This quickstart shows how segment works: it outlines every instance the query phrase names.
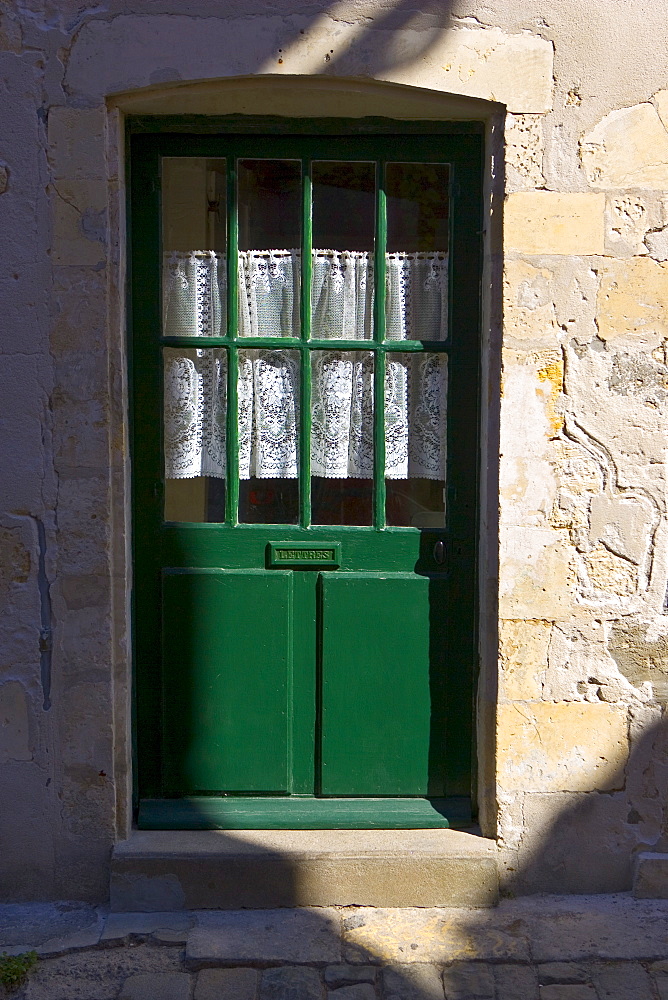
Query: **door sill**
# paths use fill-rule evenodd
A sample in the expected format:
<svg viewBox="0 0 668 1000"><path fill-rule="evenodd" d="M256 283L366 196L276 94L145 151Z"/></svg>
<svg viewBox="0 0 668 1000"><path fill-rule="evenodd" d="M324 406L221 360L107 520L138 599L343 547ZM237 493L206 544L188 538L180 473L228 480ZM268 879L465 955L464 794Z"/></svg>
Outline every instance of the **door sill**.
<svg viewBox="0 0 668 1000"><path fill-rule="evenodd" d="M329 798L270 796L194 796L180 799L142 799L139 810L137 827L144 830L181 830L306 829L421 829L466 828L472 826L471 803L469 797L432 798Z"/></svg>

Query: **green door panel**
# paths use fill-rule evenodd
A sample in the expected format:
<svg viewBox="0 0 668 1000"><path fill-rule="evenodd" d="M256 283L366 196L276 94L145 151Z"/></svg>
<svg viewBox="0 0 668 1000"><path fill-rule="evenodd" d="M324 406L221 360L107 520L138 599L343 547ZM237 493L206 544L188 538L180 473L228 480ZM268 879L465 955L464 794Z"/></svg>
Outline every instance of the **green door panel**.
<svg viewBox="0 0 668 1000"><path fill-rule="evenodd" d="M168 569L163 572L163 672L162 677L164 777L168 794L226 791L282 792L288 787L288 686L290 666L291 574L286 571L229 571L217 569Z"/></svg>
<svg viewBox="0 0 668 1000"><path fill-rule="evenodd" d="M426 795L428 791L430 723L429 579L411 574L321 574L322 703L321 708L321 793L325 795Z"/></svg>

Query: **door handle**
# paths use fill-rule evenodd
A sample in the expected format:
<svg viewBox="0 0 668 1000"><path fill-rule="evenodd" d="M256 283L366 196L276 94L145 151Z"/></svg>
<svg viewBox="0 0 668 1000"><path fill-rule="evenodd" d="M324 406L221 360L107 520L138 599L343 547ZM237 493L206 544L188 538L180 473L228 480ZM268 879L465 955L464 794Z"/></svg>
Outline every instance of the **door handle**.
<svg viewBox="0 0 668 1000"><path fill-rule="evenodd" d="M434 561L439 565L443 565L446 558L446 548L445 543L442 539L438 539L434 545L433 554Z"/></svg>

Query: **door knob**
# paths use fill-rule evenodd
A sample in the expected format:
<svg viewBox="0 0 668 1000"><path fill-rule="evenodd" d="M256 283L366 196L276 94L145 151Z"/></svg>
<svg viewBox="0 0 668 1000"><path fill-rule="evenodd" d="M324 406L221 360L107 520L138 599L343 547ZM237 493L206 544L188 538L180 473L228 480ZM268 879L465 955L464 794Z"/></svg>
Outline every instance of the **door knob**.
<svg viewBox="0 0 668 1000"><path fill-rule="evenodd" d="M445 561L446 555L445 543L441 538L435 542L433 553L434 560L438 565L442 565Z"/></svg>

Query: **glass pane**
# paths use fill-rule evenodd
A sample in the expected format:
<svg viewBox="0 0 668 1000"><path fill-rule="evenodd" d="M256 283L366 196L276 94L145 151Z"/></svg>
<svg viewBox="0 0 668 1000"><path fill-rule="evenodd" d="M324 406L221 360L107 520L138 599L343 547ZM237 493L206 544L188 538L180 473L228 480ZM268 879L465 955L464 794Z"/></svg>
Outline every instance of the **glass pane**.
<svg viewBox="0 0 668 1000"><path fill-rule="evenodd" d="M312 338L369 339L373 336L373 262L375 219L375 188L376 168L373 162L314 161L312 165L312 215L313 237L312 292Z"/></svg>
<svg viewBox="0 0 668 1000"><path fill-rule="evenodd" d="M387 260L386 335L388 339L444 340L447 336L448 294L449 168L447 164L388 163L386 173L387 213Z"/></svg>
<svg viewBox="0 0 668 1000"><path fill-rule="evenodd" d="M285 350L251 350L239 352L238 406L239 470L240 481L239 520L244 523L297 523L299 515L298 471L299 467L299 388L300 364L298 351Z"/></svg>
<svg viewBox="0 0 668 1000"><path fill-rule="evenodd" d="M311 454L311 489L312 523L322 525L372 525L373 499L373 383L374 361L372 352L344 351L313 351L312 356Z"/></svg>
<svg viewBox="0 0 668 1000"><path fill-rule="evenodd" d="M163 426L164 448L165 500L164 516L167 520L204 522L225 520L225 499L227 360L225 349L179 349L163 348L164 395L164 415Z"/></svg>
<svg viewBox="0 0 668 1000"><path fill-rule="evenodd" d="M163 335L168 336L224 336L226 332L226 160L188 157L170 157L162 160L163 298Z"/></svg>
<svg viewBox="0 0 668 1000"><path fill-rule="evenodd" d="M301 163L293 160L243 159L238 162L239 271L239 336L284 337L300 335L299 296L301 260Z"/></svg>
<svg viewBox="0 0 668 1000"><path fill-rule="evenodd" d="M388 354L386 364L385 394L386 474L386 518L389 525L423 527L444 527L445 520L447 355L432 353Z"/></svg>

